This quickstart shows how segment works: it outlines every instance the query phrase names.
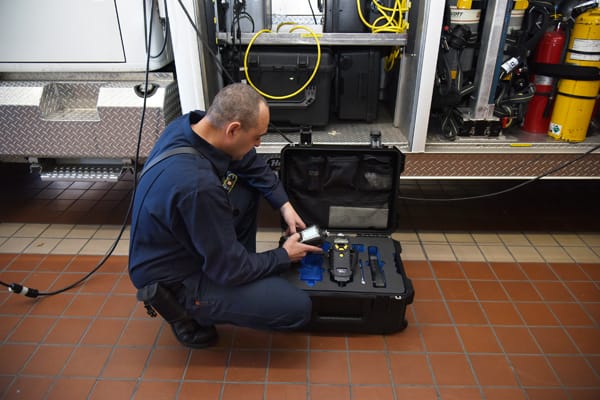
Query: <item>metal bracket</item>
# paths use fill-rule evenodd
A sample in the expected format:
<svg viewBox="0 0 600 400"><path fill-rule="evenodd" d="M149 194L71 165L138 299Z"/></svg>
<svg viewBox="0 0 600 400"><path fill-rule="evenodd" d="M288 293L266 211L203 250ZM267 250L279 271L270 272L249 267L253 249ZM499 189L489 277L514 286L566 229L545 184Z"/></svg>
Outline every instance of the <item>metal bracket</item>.
<svg viewBox="0 0 600 400"><path fill-rule="evenodd" d="M312 127L310 126L301 126L300 131L300 144L308 146L312 145Z"/></svg>
<svg viewBox="0 0 600 400"><path fill-rule="evenodd" d="M381 133L380 131L371 131L370 134L370 146L373 148L382 148Z"/></svg>

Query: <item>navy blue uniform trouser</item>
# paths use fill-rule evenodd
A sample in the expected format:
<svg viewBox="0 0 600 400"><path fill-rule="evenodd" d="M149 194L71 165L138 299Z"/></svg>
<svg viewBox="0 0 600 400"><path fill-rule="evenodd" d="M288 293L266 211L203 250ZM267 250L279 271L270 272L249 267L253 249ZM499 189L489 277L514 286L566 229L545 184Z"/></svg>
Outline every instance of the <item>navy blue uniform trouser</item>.
<svg viewBox="0 0 600 400"><path fill-rule="evenodd" d="M232 287L220 285L204 277L184 283L186 308L199 323L205 326L226 323L258 329L289 330L298 328L306 324L310 319L312 304L308 295L279 276L271 276L244 285ZM257 211L258 213L259 196L257 192L238 181L230 195L238 240L251 252L256 252Z"/></svg>

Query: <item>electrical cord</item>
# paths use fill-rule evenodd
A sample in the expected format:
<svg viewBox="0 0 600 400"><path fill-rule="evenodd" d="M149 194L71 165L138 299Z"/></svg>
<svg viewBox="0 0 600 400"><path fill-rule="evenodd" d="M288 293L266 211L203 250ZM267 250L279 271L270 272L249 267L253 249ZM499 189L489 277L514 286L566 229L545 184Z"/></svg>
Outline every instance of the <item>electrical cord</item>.
<svg viewBox="0 0 600 400"><path fill-rule="evenodd" d="M231 29L231 33L232 37L236 37L239 39L241 36L241 30L240 21L244 19L248 20L250 22L251 26L251 30L254 31L255 29L255 24L254 20L251 16L251 15L246 12L241 12L241 13L232 19ZM237 25L237 29L235 31L234 29Z"/></svg>
<svg viewBox="0 0 600 400"><path fill-rule="evenodd" d="M253 33L255 29L255 24L254 20L250 14L246 10L244 1L235 0L233 5L231 26L230 30L232 38L233 44L235 46L235 39L241 39L241 32L240 19L247 19L251 24ZM237 31L234 30L237 24Z"/></svg>
<svg viewBox="0 0 600 400"><path fill-rule="evenodd" d="M316 25L318 24L314 10L312 5L311 0L307 0L308 2L309 8L310 8L314 23Z"/></svg>
<svg viewBox="0 0 600 400"><path fill-rule="evenodd" d="M165 9L165 35L163 43L161 48L159 52L155 55L149 56L153 59L159 58L163 54L166 49L167 44L169 37L170 28L169 23L168 12L166 2L166 0L164 0L163 4ZM145 38L144 36L146 47L146 51L149 52L152 50L149 47L148 38L147 25L146 21L148 20L147 15L146 0L142 0L143 4L144 28L144 32Z"/></svg>
<svg viewBox="0 0 600 400"><path fill-rule="evenodd" d="M292 144L295 142L293 141L286 136L277 126L271 123L269 123L269 126L272 128L289 143Z"/></svg>
<svg viewBox="0 0 600 400"><path fill-rule="evenodd" d="M182 2L182 0L177 0L181 8L196 34L198 39L200 40L206 50L210 53L214 60L216 64L223 74L224 73L231 83L237 82L222 64L218 56L211 48L207 41L202 36L197 26L191 17L186 7Z"/></svg>
<svg viewBox="0 0 600 400"><path fill-rule="evenodd" d="M67 291L81 284L99 270L113 253L126 228L128 220L132 210L135 193L137 186L137 172L139 161L139 156L141 144L141 140L147 106L147 96L149 84L149 74L151 54L149 52L151 41L153 25L151 18L148 30L148 44L146 54L146 59L143 102L137 139L136 150L133 174L134 178L132 193L127 211L118 234L111 246L94 268L81 278L65 287L57 290L45 292L16 283L9 284L0 280L0 286L6 286L10 292L32 298L36 298L42 296L46 297L56 295ZM152 1L151 14L154 14L154 3Z"/></svg>
<svg viewBox="0 0 600 400"><path fill-rule="evenodd" d="M557 172L582 159L600 148L600 144L599 144L571 160L565 162L535 177L503 190L498 191L481 195L463 197L449 198L426 198L412 197L398 196L398 199L412 201L446 202L448 202L483 199L493 197L513 191L530 184L556 172Z"/></svg>

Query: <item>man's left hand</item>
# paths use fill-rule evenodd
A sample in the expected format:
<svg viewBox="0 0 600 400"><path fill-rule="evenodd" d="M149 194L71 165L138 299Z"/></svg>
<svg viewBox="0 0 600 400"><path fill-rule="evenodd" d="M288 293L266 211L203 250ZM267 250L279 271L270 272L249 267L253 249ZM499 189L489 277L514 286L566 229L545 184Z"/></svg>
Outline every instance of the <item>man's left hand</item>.
<svg viewBox="0 0 600 400"><path fill-rule="evenodd" d="M286 233L288 236L296 233L298 229L305 229L306 225L297 213L289 201L280 207L280 211L283 218L287 225Z"/></svg>

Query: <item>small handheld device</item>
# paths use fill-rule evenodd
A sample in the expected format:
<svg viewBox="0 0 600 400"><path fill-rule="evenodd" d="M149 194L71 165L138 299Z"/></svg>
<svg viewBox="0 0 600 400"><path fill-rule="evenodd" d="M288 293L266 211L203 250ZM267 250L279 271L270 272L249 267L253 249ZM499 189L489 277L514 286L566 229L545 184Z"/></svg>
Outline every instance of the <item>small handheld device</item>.
<svg viewBox="0 0 600 400"><path fill-rule="evenodd" d="M342 286L351 281L353 273L352 269L354 254L347 237L343 235L338 235L334 240L329 255L331 279Z"/></svg>
<svg viewBox="0 0 600 400"><path fill-rule="evenodd" d="M322 245L329 233L325 230L320 229L317 225L313 225L308 227L300 232L300 242L306 244L318 246Z"/></svg>

